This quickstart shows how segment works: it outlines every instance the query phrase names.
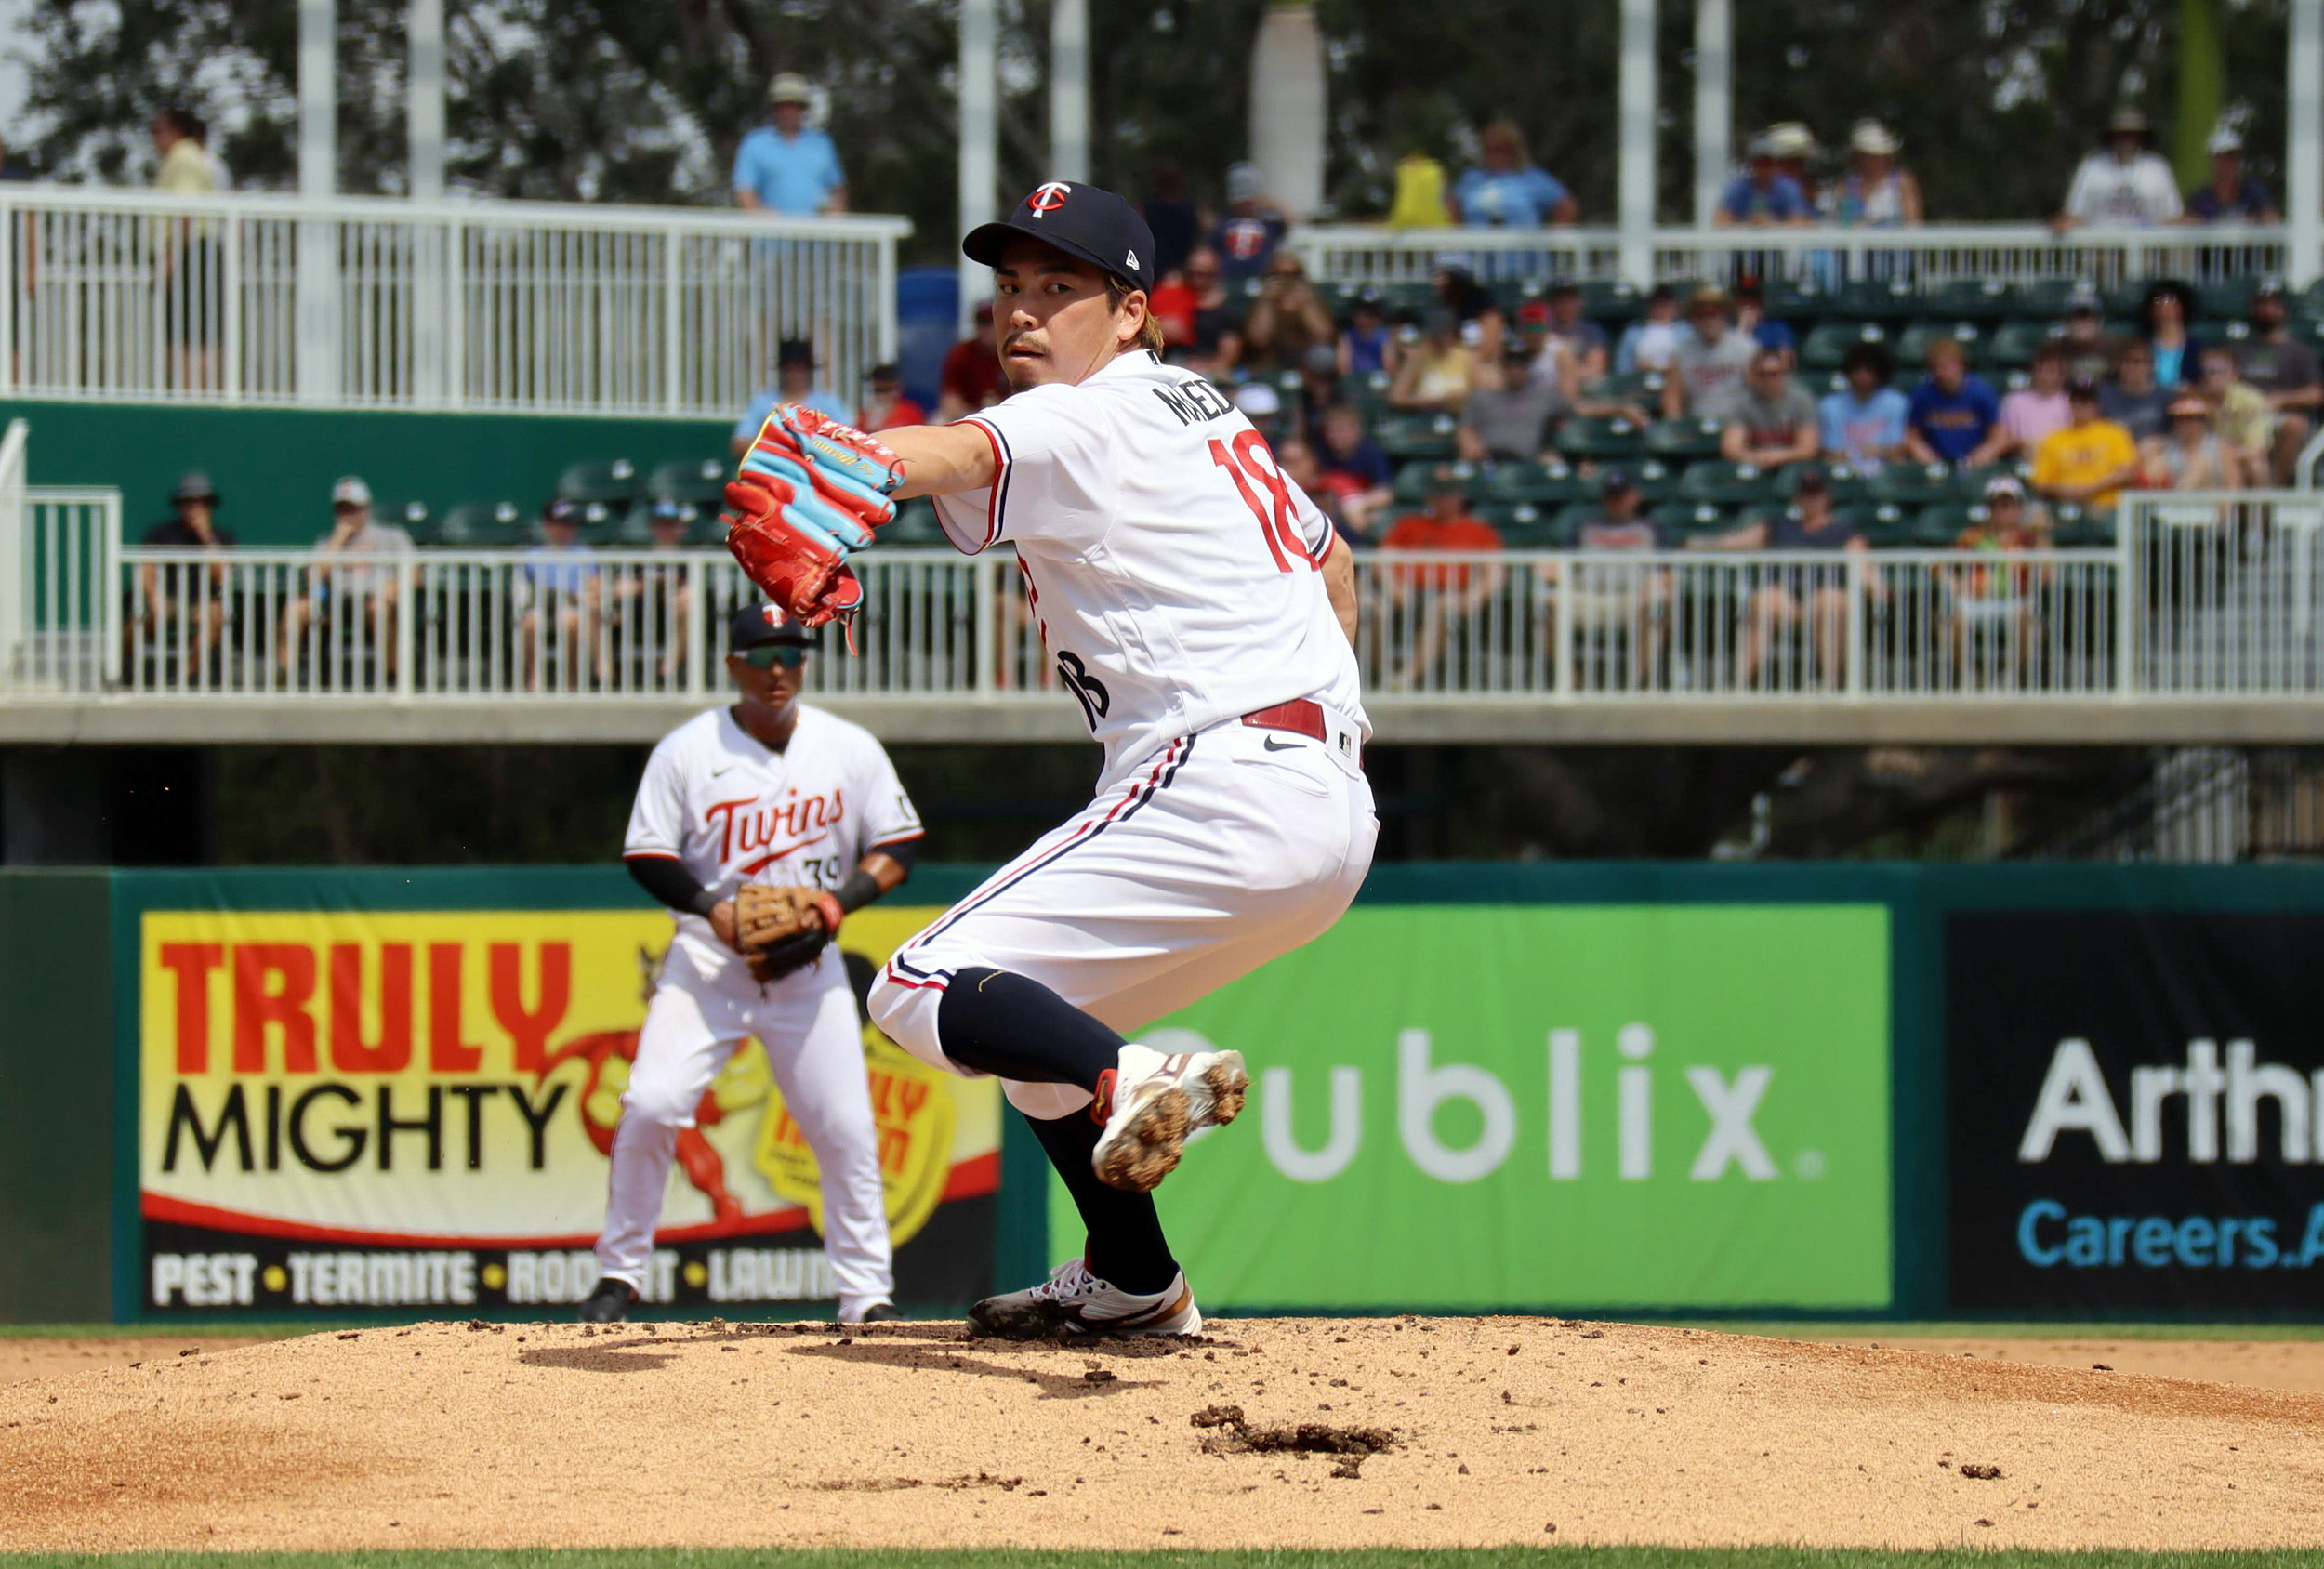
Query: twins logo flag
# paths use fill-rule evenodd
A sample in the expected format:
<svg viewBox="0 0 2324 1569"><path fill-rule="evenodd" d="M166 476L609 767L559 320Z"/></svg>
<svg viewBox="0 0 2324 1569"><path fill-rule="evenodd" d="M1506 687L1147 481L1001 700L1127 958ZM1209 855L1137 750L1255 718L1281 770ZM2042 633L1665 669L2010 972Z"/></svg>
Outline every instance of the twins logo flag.
<svg viewBox="0 0 2324 1569"><path fill-rule="evenodd" d="M1947 924L1950 1298L1962 1310L2060 1311L2100 1317L2133 1312L2314 1312L2324 1250L2324 1062L2315 1022L2324 1015L2324 916L2303 914L1956 913Z"/></svg>

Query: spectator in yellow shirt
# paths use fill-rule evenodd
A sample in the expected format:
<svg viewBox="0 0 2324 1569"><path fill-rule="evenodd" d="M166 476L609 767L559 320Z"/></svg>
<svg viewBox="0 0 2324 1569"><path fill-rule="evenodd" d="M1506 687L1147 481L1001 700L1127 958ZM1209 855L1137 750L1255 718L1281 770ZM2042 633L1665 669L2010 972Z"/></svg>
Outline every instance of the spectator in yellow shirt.
<svg viewBox="0 0 2324 1569"><path fill-rule="evenodd" d="M2069 422L2042 439L2036 448L2031 483L2038 494L2053 503L2080 504L2098 509L2112 508L2122 488L2135 479L2139 460L2135 442L2124 427L2102 416L2099 389L2093 380L2082 376L2068 383Z"/></svg>

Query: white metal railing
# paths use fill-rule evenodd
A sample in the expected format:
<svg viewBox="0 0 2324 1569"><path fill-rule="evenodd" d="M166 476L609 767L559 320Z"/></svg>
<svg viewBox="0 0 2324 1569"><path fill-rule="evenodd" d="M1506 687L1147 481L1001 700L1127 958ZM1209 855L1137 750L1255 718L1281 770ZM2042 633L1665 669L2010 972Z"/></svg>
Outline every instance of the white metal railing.
<svg viewBox="0 0 2324 1569"><path fill-rule="evenodd" d="M22 483L22 445L13 440L20 420L0 450L0 693L72 695L107 689L118 676L117 565L121 508L117 490L33 487Z"/></svg>
<svg viewBox="0 0 2324 1569"><path fill-rule="evenodd" d="M830 385L843 390L895 350L895 244L910 228L898 217L782 218L735 212L509 202L441 203L238 193L206 197L17 183L0 185L0 251L8 260L0 299L0 391L33 395L731 416L771 376L776 342L791 336L814 341Z"/></svg>
<svg viewBox="0 0 2324 1569"><path fill-rule="evenodd" d="M2203 280L2282 271L2287 257L2287 231L2279 226L2220 226L2129 230L2079 228L2059 236L2041 224L1948 224L1905 228L1658 228L1652 231L1652 277L1627 281L1730 280L1744 273L1832 287L1857 280L1897 281L1921 287L1954 281L2017 283L2049 279L2084 279L2103 287L2149 276ZM1487 280L1616 281L1624 278L1620 231L1609 228L1392 230L1376 226L1316 226L1295 231L1290 242L1319 279L1352 284L1426 282L1441 264L1459 265Z"/></svg>
<svg viewBox="0 0 2324 1569"><path fill-rule="evenodd" d="M2293 492L2219 495L2131 494L2121 504L2115 548L1985 550L1367 553L1356 558L1363 626L1358 650L1367 692L1419 702L1878 701L2307 699L2324 696L2324 499ZM719 631L750 589L721 550L603 549L567 558L505 548L329 556L307 549L119 549L116 494L26 490L16 592L0 597L13 637L0 651L0 690L22 697L403 701L694 699L721 689ZM851 657L833 636L809 669L810 692L855 698L963 697L1004 702L1048 692L1058 678L1009 562L936 550L874 551L860 563L868 597Z"/></svg>
<svg viewBox="0 0 2324 1569"><path fill-rule="evenodd" d="M2126 691L2180 697L2324 696L2324 496L2309 493L2224 493L2200 494L2137 494L2126 499L2123 535L2128 555L2122 613L2136 627L2136 660L2121 673Z"/></svg>

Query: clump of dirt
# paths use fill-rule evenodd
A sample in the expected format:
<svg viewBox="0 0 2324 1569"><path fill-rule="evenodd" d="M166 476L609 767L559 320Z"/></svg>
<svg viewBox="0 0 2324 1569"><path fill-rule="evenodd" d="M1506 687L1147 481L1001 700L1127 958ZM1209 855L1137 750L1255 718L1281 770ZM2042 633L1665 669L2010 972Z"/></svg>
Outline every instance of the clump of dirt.
<svg viewBox="0 0 2324 1569"><path fill-rule="evenodd" d="M1251 1426L1239 1405L1211 1405L1191 1415L1190 1424L1199 1429L1212 1430L1203 1442L1204 1452L1215 1455L1277 1452L1299 1452L1362 1457L1386 1452L1398 1446L1394 1434L1383 1428L1310 1423L1267 1428Z"/></svg>
<svg viewBox="0 0 2324 1569"><path fill-rule="evenodd" d="M1998 1480L2003 1475L1999 1465L1977 1463L1963 1463L1959 1470L1962 1477L1974 1480Z"/></svg>

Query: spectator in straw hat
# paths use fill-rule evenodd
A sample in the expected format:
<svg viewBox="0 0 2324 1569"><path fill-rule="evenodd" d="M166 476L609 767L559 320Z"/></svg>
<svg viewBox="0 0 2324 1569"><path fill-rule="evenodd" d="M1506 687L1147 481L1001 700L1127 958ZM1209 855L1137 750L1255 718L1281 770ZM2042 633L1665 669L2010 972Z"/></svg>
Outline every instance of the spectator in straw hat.
<svg viewBox="0 0 2324 1569"><path fill-rule="evenodd" d="M738 150L732 180L737 206L788 216L811 216L845 212L848 189L835 145L825 132L805 124L814 88L803 76L786 71L774 76L769 89L770 122L748 132Z"/></svg>
<svg viewBox="0 0 2324 1569"><path fill-rule="evenodd" d="M1893 227L1920 224L1923 218L1921 191L1914 175L1895 163L1902 143L1877 120L1866 119L1855 123L1850 137L1851 169L1832 183L1823 206L1829 221L1845 226Z"/></svg>
<svg viewBox="0 0 2324 1569"><path fill-rule="evenodd" d="M2133 108L2118 110L2108 121L2103 147L2088 155L2078 167L2063 208L2051 224L2058 233L2083 225L2137 228L2176 223L2182 216L2182 201L2170 165L2151 150L2151 129L2145 116Z"/></svg>

